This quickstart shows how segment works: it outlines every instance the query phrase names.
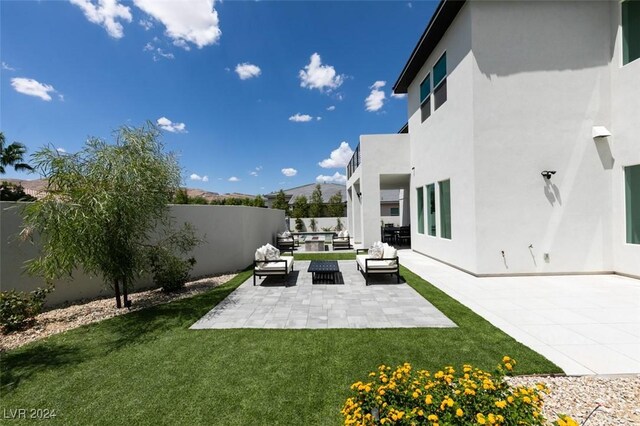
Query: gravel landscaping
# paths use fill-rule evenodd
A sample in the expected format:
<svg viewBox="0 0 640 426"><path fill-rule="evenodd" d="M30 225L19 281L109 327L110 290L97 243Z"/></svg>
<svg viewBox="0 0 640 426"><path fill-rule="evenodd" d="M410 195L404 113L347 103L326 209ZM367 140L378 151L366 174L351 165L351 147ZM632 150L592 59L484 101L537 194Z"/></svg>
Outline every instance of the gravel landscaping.
<svg viewBox="0 0 640 426"><path fill-rule="evenodd" d="M531 386L537 383L544 383L552 392L544 398L544 415L551 420L556 417L556 413L569 415L581 424L594 409L596 409L587 422L585 426L615 426L640 425L640 376L619 377L593 376L574 377L556 376L521 376L508 378L510 384Z"/></svg>
<svg viewBox="0 0 640 426"><path fill-rule="evenodd" d="M199 278L187 283L182 290L165 294L161 289L156 289L134 293L128 296L132 303L131 308L116 309L114 297L82 301L72 305L53 308L40 314L36 317L34 326L28 329L0 336L0 352L16 348L39 339L85 325L116 316L125 314L159 304L181 299L205 292L226 282L233 278L237 274L226 274Z"/></svg>

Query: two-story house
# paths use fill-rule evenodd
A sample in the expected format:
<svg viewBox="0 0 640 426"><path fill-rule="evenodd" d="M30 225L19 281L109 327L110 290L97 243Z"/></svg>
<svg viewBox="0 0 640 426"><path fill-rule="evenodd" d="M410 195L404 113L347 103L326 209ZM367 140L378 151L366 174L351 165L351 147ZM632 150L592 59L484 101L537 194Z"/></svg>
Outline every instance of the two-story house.
<svg viewBox="0 0 640 426"><path fill-rule="evenodd" d="M401 208L409 212L413 250L478 276L509 274L618 273L640 277L640 1L539 2L535 1L441 1L393 88L396 93L408 93L408 125L405 133L386 135L363 135L348 170L347 194L349 225L357 241L366 247L379 238L378 197L381 189L397 188L408 194Z"/></svg>

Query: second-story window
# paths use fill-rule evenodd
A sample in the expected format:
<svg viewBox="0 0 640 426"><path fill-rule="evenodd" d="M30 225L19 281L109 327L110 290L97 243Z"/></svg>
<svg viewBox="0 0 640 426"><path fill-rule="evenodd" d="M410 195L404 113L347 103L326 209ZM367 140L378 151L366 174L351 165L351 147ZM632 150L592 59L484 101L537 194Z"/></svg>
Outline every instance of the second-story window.
<svg viewBox="0 0 640 426"><path fill-rule="evenodd" d="M431 113L431 104L430 100L431 96L431 74L429 73L425 78L420 85L420 91L421 119L423 123L430 115Z"/></svg>
<svg viewBox="0 0 640 426"><path fill-rule="evenodd" d="M621 3L622 28L623 38L623 65L640 58L640 1L636 0L626 0Z"/></svg>
<svg viewBox="0 0 640 426"><path fill-rule="evenodd" d="M446 51L436 63L433 69L433 85L434 89L433 93L434 101L434 111L438 109L447 99L447 74Z"/></svg>

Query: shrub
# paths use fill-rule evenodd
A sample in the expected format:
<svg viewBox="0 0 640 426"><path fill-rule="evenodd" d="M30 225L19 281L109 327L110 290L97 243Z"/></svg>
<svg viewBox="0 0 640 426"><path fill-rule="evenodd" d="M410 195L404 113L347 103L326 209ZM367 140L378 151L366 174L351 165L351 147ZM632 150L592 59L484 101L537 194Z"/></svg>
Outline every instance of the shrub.
<svg viewBox="0 0 640 426"><path fill-rule="evenodd" d="M149 258L149 262L154 284L166 292L176 291L182 288L189 278L189 274L193 266L196 262L193 257L185 260L174 254L169 250L163 247L155 247L150 251Z"/></svg>
<svg viewBox="0 0 640 426"><path fill-rule="evenodd" d="M301 218L296 218L295 221L295 228L297 232L303 232L305 227L304 222Z"/></svg>
<svg viewBox="0 0 640 426"><path fill-rule="evenodd" d="M345 419L345 425L355 424L360 425L386 424L405 425L415 424L422 425L515 425L519 424L536 425L544 425L546 421L541 413L542 405L542 393L549 393L544 385L539 384L535 387L512 387L503 380L506 373L511 370L517 362L511 358L506 356L493 374L474 368L470 365L464 365L459 372L449 365L433 374L424 370L414 371L410 364L406 363L393 370L389 366L381 365L376 372L371 372L367 382L358 381L350 387L354 394L347 399L341 412ZM565 417L562 421L567 422Z"/></svg>
<svg viewBox="0 0 640 426"><path fill-rule="evenodd" d="M338 232L343 230L343 226L340 216L339 218L338 216L336 225L335 230L338 231Z"/></svg>
<svg viewBox="0 0 640 426"><path fill-rule="evenodd" d="M0 292L0 325L5 333L21 329L31 325L34 319L42 310L47 294L53 290L52 286L48 285L47 287L37 289L28 293L26 292L19 292L15 290Z"/></svg>
<svg viewBox="0 0 640 426"><path fill-rule="evenodd" d="M317 222L315 218L311 218L309 223L310 225L310 229L314 232L318 231L317 230Z"/></svg>

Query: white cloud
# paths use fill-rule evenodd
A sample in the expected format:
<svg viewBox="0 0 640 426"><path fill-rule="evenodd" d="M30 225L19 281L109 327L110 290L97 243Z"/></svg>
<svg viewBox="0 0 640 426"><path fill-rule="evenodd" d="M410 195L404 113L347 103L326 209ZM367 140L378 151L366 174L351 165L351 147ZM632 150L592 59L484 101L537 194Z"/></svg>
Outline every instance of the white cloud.
<svg viewBox="0 0 640 426"><path fill-rule="evenodd" d="M327 183L346 184L347 180L347 179L346 175L343 175L338 172L331 176L324 175L320 175L316 177L316 182L321 183Z"/></svg>
<svg viewBox="0 0 640 426"><path fill-rule="evenodd" d="M216 43L222 34L219 25L218 13L214 8L214 0L189 0L188 4L181 1L134 0L136 6L165 26L165 34L173 40L173 44L189 50L189 42L200 48Z"/></svg>
<svg viewBox="0 0 640 426"><path fill-rule="evenodd" d="M157 120L157 124L163 129L170 132L175 133L186 133L186 127L185 123L175 123L163 116Z"/></svg>
<svg viewBox="0 0 640 426"><path fill-rule="evenodd" d="M281 171L284 176L290 177L294 176L297 174L297 170L293 168L283 168Z"/></svg>
<svg viewBox="0 0 640 426"><path fill-rule="evenodd" d="M316 121L318 121L322 120L322 117L318 116L317 118L316 116Z"/></svg>
<svg viewBox="0 0 640 426"><path fill-rule="evenodd" d="M263 166L260 165L260 166L255 167L255 169L248 173L252 176L258 176L260 171L264 170L263 169Z"/></svg>
<svg viewBox="0 0 640 426"><path fill-rule="evenodd" d="M11 84L17 92L27 95L32 96L38 97L45 101L51 101L50 93L55 93L56 91L53 86L46 84L41 83L33 79L25 78L11 78Z"/></svg>
<svg viewBox="0 0 640 426"><path fill-rule="evenodd" d="M249 175L256 177L258 176L258 172L256 171L252 171L248 173L251 174Z"/></svg>
<svg viewBox="0 0 640 426"><path fill-rule="evenodd" d="M62 147L58 147L57 149L56 147L56 151L60 153L66 153L67 151L63 148Z"/></svg>
<svg viewBox="0 0 640 426"><path fill-rule="evenodd" d="M149 42L143 47L143 51L153 51L155 49L153 45Z"/></svg>
<svg viewBox="0 0 640 426"><path fill-rule="evenodd" d="M3 61L1 63L1 68L4 70L11 71L15 71L15 68L11 67L10 65Z"/></svg>
<svg viewBox="0 0 640 426"><path fill-rule="evenodd" d="M322 65L321 58L318 53L314 53L310 59L310 63L304 67L304 69L299 71L299 76L301 81L300 85L305 88L331 91L341 86L344 80L344 76L337 74L333 66L327 65Z"/></svg>
<svg viewBox="0 0 640 426"><path fill-rule="evenodd" d="M240 179L234 176L231 177L227 180L230 182L236 182L240 181Z"/></svg>
<svg viewBox="0 0 640 426"><path fill-rule="evenodd" d="M370 87L371 91L369 95L365 101L366 110L372 112L378 111L383 107L384 103L385 96L384 91L379 90L386 85L386 81L377 81Z"/></svg>
<svg viewBox="0 0 640 426"><path fill-rule="evenodd" d="M256 171L260 171L263 170L263 166L259 165L261 166L257 166L255 169Z"/></svg>
<svg viewBox="0 0 640 426"><path fill-rule="evenodd" d="M107 32L111 37L119 39L123 37L123 27L120 21L132 22L132 16L129 7L119 4L117 0L98 0L95 5L92 0L70 0L71 3L79 7L83 12L86 18L91 22L100 25L105 28Z"/></svg>
<svg viewBox="0 0 640 426"><path fill-rule="evenodd" d="M407 5L409 8L412 8L412 3L410 2L408 2Z"/></svg>
<svg viewBox="0 0 640 426"><path fill-rule="evenodd" d="M247 63L238 64L235 68L235 71L238 75L241 80L244 80L259 76L261 73L261 69L257 66L253 64Z"/></svg>
<svg viewBox="0 0 640 426"><path fill-rule="evenodd" d="M154 25L152 21L148 19L140 19L139 21L139 25L143 27L146 31L150 30Z"/></svg>
<svg viewBox="0 0 640 426"><path fill-rule="evenodd" d="M157 48L153 55L153 60L156 62L160 60L162 58L169 59L173 59L175 58L173 54L173 53L168 52L164 52L161 48Z"/></svg>
<svg viewBox="0 0 640 426"><path fill-rule="evenodd" d="M391 95L392 98L401 99L406 97L408 95L405 93L396 93L392 92Z"/></svg>
<svg viewBox="0 0 640 426"><path fill-rule="evenodd" d="M332 106L327 107L326 110L329 111L333 111L335 110L335 106L332 105Z"/></svg>
<svg viewBox="0 0 640 426"><path fill-rule="evenodd" d="M196 181L208 182L209 180L208 176L201 176L197 174L194 173L190 175L190 179Z"/></svg>
<svg viewBox="0 0 640 426"><path fill-rule="evenodd" d="M307 122L312 121L313 117L307 114L303 114L297 113L294 115L289 117L288 121L299 122Z"/></svg>
<svg viewBox="0 0 640 426"><path fill-rule="evenodd" d="M347 166L353 155L353 151L352 150L347 142L343 141L338 148L332 151L329 158L325 159L318 163L320 167L325 168L343 168Z"/></svg>

